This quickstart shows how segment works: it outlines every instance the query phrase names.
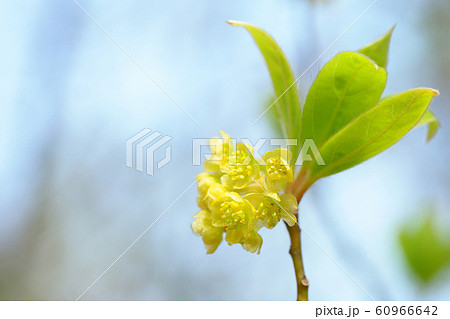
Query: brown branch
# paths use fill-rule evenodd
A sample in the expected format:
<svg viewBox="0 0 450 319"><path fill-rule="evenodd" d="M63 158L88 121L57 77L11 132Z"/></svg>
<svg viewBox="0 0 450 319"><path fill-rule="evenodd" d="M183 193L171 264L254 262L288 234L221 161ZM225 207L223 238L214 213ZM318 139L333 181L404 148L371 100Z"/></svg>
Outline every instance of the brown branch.
<svg viewBox="0 0 450 319"><path fill-rule="evenodd" d="M290 237L291 242L291 246L289 252L292 258L294 266L297 285L297 301L308 301L308 290L309 282L306 277L302 258L301 243L300 228L297 223L291 227L286 224Z"/></svg>
<svg viewBox="0 0 450 319"><path fill-rule="evenodd" d="M297 223L291 227L286 224L287 229L289 233L291 244L289 252L292 258L295 272L297 287L297 301L308 301L308 292L309 282L306 276L302 257L301 242L301 230L298 221L298 211L296 215L297 219ZM310 187L312 183L308 181L308 179L304 171L300 171L300 172L293 182L287 185L286 192L295 195L299 204L306 190Z"/></svg>

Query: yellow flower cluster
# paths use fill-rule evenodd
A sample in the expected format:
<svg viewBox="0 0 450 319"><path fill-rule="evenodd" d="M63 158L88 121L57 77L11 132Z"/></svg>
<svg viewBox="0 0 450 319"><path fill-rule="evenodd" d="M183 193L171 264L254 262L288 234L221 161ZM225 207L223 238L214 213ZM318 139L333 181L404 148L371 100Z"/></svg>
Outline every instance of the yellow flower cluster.
<svg viewBox="0 0 450 319"><path fill-rule="evenodd" d="M249 252L259 252L262 244L262 237L257 233L259 229L266 227L270 229L276 226L282 218L290 227L296 223L296 219L294 215L298 208L296 198L290 194L280 194L286 182L291 182L293 178L293 172L289 162L291 155L287 149L277 149L266 153L261 162L255 161L253 148L249 145L238 142L235 149L231 139L225 132L220 132L223 138L213 138L210 142L212 155L203 164L206 171L197 176L198 186L198 205L201 211L195 215L195 219L191 226L194 233L201 236L208 254L213 253L221 243L225 232L225 240L229 245L240 244Z"/></svg>

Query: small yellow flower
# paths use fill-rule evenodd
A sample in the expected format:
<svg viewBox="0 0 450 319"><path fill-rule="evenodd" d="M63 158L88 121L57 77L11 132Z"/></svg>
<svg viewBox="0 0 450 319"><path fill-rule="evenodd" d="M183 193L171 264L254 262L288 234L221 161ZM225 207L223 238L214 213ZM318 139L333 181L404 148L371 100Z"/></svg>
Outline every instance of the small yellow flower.
<svg viewBox="0 0 450 319"><path fill-rule="evenodd" d="M271 181L292 182L293 178L293 171L289 163L291 156L291 152L286 149L279 148L273 151L267 152L263 157L265 165L265 171L269 180Z"/></svg>
<svg viewBox="0 0 450 319"><path fill-rule="evenodd" d="M223 239L224 228L218 227L213 226L211 222L211 214L208 210L203 210L194 216L196 218L191 225L193 232L198 235L201 236L208 254L212 254L217 248L220 244Z"/></svg>
<svg viewBox="0 0 450 319"><path fill-rule="evenodd" d="M236 244L241 242L246 234L252 229L254 216L253 212L253 208L249 201L241 197L238 193L232 192L228 192L213 201L211 207L211 213L212 225L219 227L225 227L226 235L225 239L230 244Z"/></svg>
<svg viewBox="0 0 450 319"><path fill-rule="evenodd" d="M218 185L219 183L219 178L216 176L207 172L203 172L196 177L198 185L198 191L199 195L197 199L197 203L200 208L203 209L208 209L208 205L207 196L209 189L214 185Z"/></svg>
<svg viewBox="0 0 450 319"><path fill-rule="evenodd" d="M211 186L216 184L219 183L219 178L216 176L207 172L203 172L196 177L198 185L198 192L200 197L205 197L208 191Z"/></svg>
<svg viewBox="0 0 450 319"><path fill-rule="evenodd" d="M244 249L252 253L258 252L256 253L259 254L263 241L261 236L254 230L250 232L244 237L242 244L242 245Z"/></svg>
<svg viewBox="0 0 450 319"><path fill-rule="evenodd" d="M245 196L244 199L247 199L254 207L256 211L255 216L256 219L255 224L256 227L266 227L270 229L276 226L282 218L289 226L293 226L296 222L296 218L292 213L297 211L298 208L296 198L290 194L281 194L279 197L278 194L270 194L252 193Z"/></svg>
<svg viewBox="0 0 450 319"><path fill-rule="evenodd" d="M212 172L220 172L220 163L227 162L230 155L234 150L234 149L231 137L222 131L220 131L222 138L214 138L210 140L210 144L211 154L209 158L205 162L204 160L203 166L207 171Z"/></svg>
<svg viewBox="0 0 450 319"><path fill-rule="evenodd" d="M224 195L229 191L226 187L219 183L215 184L213 184L208 190L206 195L202 200L208 209L211 209L211 206L214 201L215 200L220 197Z"/></svg>
<svg viewBox="0 0 450 319"><path fill-rule="evenodd" d="M237 150L230 155L228 161L221 163L220 168L221 172L225 174L221 178L222 184L231 189L242 189L248 187L254 179L258 178L259 174L259 166L253 156L253 150L250 145L246 145L242 143L237 143Z"/></svg>

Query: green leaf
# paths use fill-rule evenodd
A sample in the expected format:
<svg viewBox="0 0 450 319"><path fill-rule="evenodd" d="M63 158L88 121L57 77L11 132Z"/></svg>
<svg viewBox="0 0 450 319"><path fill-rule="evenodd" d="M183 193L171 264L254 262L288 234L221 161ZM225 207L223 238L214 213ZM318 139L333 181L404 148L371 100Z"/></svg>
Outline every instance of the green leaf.
<svg viewBox="0 0 450 319"><path fill-rule="evenodd" d="M274 137L278 138L282 138L284 136L283 129L278 112L279 107L275 107L275 105L267 111L267 115L269 119L269 123L271 126L274 132ZM268 106L274 103L276 99L276 98L271 95L270 96L265 98L262 107L262 112L264 112Z"/></svg>
<svg viewBox="0 0 450 319"><path fill-rule="evenodd" d="M443 238L438 229L434 214L429 213L425 218L421 218L419 225L412 225L411 220L399 230L399 236L400 244L409 267L419 281L424 284L428 283L446 267L450 266L450 244L447 238ZM418 219L414 217L414 222Z"/></svg>
<svg viewBox="0 0 450 319"><path fill-rule="evenodd" d="M378 39L372 43L363 48L358 51L371 59L379 66L385 68L388 62L388 54L391 37L395 27L394 25L388 32Z"/></svg>
<svg viewBox="0 0 450 319"><path fill-rule="evenodd" d="M279 116L284 130L284 134L286 138L299 139L301 130L301 108L295 79L293 73L286 57L276 42L269 34L257 27L244 22L234 21L226 21L233 26L241 26L247 29L252 36L260 50L264 58L272 80L275 93L277 98L271 107L277 108L276 112ZM291 150L293 154L294 161L298 155L298 146L292 146Z"/></svg>
<svg viewBox="0 0 450 319"><path fill-rule="evenodd" d="M312 139L319 149L328 139L362 113L371 108L378 102L385 87L387 75L385 70L377 66L373 61L358 53L350 52L345 52L337 55L333 58L322 68L310 89L305 102L303 118L303 127L302 142L306 139Z"/></svg>
<svg viewBox="0 0 450 319"><path fill-rule="evenodd" d="M416 125L416 127L422 126L423 125L427 125L427 141L430 141L435 135L440 125L440 123L433 113L429 110L427 110L419 121Z"/></svg>
<svg viewBox="0 0 450 319"><path fill-rule="evenodd" d="M409 90L381 101L378 105L369 110L358 117L328 140L319 150L322 157L326 165L320 167L316 162L312 162L310 179L314 181L320 178L337 173L354 166L376 155L394 144L410 130L411 130L423 115L431 101L438 92L432 89L423 88Z"/></svg>

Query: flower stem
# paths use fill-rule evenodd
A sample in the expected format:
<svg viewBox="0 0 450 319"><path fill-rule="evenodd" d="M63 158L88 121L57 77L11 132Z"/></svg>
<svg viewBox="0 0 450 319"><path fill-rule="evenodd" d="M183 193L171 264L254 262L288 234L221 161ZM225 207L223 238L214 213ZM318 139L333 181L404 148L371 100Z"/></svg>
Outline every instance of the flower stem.
<svg viewBox="0 0 450 319"><path fill-rule="evenodd" d="M305 273L302 255L301 244L301 230L298 221L298 211L296 215L297 219L297 223L291 227L286 224L287 229L289 233L291 244L289 252L292 258L295 272L297 287L297 301L308 301L308 292L309 282ZM291 193L297 198L299 204L306 190L312 185L305 176L306 174L301 171L291 184L287 185L286 192Z"/></svg>
<svg viewBox="0 0 450 319"><path fill-rule="evenodd" d="M294 266L297 285L297 301L308 301L308 290L309 282L306 277L303 263L301 247L301 234L299 225L297 224L291 227L286 224L290 236L291 242L291 246L289 252L292 258Z"/></svg>

